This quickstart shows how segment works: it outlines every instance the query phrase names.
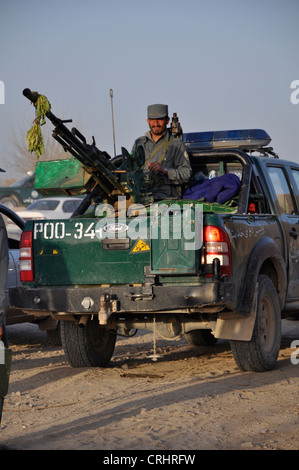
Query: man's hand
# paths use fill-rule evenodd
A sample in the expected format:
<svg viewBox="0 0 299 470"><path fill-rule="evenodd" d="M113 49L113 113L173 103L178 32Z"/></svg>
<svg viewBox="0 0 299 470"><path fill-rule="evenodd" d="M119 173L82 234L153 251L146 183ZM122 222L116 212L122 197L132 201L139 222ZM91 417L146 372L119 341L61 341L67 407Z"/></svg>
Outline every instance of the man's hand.
<svg viewBox="0 0 299 470"><path fill-rule="evenodd" d="M162 166L159 162L152 162L148 164L148 166L149 170L156 173L157 172L163 173L167 173L167 169Z"/></svg>
<svg viewBox="0 0 299 470"><path fill-rule="evenodd" d="M0 340L2 340L3 332L3 328L4 327L0 326Z"/></svg>

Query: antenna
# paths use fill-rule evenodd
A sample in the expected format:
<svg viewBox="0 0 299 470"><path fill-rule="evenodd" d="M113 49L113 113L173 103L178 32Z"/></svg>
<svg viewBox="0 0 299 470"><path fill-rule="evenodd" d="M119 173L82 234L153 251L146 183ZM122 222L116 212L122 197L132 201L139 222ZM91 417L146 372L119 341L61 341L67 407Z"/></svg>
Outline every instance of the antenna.
<svg viewBox="0 0 299 470"><path fill-rule="evenodd" d="M114 156L116 156L116 151L115 136L114 121L113 104L113 89L110 89L111 106L112 118L113 135L114 151Z"/></svg>

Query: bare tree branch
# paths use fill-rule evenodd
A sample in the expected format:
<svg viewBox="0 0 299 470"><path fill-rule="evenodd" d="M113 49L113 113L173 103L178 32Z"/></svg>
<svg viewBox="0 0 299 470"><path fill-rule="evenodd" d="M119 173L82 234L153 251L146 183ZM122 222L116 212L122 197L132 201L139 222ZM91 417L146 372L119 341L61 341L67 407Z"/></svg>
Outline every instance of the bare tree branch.
<svg viewBox="0 0 299 470"><path fill-rule="evenodd" d="M26 136L29 129L26 120L22 120L19 126L15 126L11 129L11 133L8 137L9 149L7 150L8 162L9 166L12 167L15 172L21 174L25 174L29 171L35 171L35 166L37 159L35 153L29 152L26 140ZM43 161L66 158L70 158L71 157L70 153L64 151L61 145L57 143L51 134L52 130L50 125L44 124L46 125L41 126L45 150L45 155L42 155L39 160Z"/></svg>

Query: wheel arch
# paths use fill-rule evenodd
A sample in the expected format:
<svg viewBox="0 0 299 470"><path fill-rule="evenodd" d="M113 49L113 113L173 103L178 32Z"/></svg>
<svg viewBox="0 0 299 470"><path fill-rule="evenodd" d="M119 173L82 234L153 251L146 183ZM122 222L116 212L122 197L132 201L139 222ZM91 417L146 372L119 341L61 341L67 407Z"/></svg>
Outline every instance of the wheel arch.
<svg viewBox="0 0 299 470"><path fill-rule="evenodd" d="M287 275L285 262L280 253L278 246L273 239L266 237L258 241L252 251L245 271L243 293L241 293L240 300L238 304L237 311L241 316L248 316L250 312L252 301L254 294L255 287L258 281L258 276L262 274L267 275L273 283L277 291L281 309L282 311L285 301L287 286Z"/></svg>
<svg viewBox="0 0 299 470"><path fill-rule="evenodd" d="M0 203L4 204L1 201L10 200L15 202L16 203L16 207L21 206L23 205L23 201L20 195L16 193L4 193L0 195Z"/></svg>

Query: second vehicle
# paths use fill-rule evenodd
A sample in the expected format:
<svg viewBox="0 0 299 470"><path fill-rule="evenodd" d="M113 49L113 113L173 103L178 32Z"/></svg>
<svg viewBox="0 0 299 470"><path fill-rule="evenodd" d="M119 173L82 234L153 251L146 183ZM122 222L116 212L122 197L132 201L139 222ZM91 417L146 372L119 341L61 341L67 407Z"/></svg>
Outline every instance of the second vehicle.
<svg viewBox="0 0 299 470"><path fill-rule="evenodd" d="M80 197L49 197L40 199L31 204L26 209L15 211L25 222L29 220L62 219L70 218L70 217L77 208L82 200ZM21 229L8 218L7 225L7 230L9 235L13 238L19 238L21 233Z"/></svg>

